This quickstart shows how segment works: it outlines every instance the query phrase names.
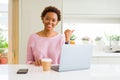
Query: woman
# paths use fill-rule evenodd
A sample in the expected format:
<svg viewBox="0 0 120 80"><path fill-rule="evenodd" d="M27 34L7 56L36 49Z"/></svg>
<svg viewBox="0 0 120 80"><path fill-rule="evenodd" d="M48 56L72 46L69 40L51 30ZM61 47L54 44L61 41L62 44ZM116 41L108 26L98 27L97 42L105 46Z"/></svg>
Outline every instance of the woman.
<svg viewBox="0 0 120 80"><path fill-rule="evenodd" d="M61 19L60 9L59 11L56 7L52 6L49 6L45 8L42 13L41 16L42 21L44 25L44 29L38 32L31 35L28 42L27 51L27 63L29 64L33 64L37 66L40 66L41 64L41 59L44 58L51 58L52 60L52 64L59 64L59 60L61 47L65 42L68 42L73 31L72 31L68 29L64 32L65 36L56 32L55 30L54 32L54 29Z"/></svg>

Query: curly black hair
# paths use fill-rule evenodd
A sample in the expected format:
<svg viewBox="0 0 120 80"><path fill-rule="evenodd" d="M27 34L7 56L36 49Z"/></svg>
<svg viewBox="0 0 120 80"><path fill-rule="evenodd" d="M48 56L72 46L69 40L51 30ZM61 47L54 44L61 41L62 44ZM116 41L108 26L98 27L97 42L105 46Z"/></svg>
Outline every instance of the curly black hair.
<svg viewBox="0 0 120 80"><path fill-rule="evenodd" d="M50 6L46 7L43 11L41 15L41 19L49 12L53 12L57 14L58 20L59 22L61 19L61 14L60 10L53 6Z"/></svg>

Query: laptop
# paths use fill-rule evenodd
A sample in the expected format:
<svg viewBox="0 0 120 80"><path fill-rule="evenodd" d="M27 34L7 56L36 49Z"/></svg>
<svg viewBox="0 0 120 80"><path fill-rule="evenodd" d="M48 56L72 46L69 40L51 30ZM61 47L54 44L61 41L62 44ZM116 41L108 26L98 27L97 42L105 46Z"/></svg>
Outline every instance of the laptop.
<svg viewBox="0 0 120 80"><path fill-rule="evenodd" d="M90 68L91 60L92 56L92 52L93 46L91 44L87 44L75 45L67 44L69 45L66 44L62 46L60 58L60 64L55 66L52 66L51 69L59 72L67 71L71 71L76 70L86 69Z"/></svg>

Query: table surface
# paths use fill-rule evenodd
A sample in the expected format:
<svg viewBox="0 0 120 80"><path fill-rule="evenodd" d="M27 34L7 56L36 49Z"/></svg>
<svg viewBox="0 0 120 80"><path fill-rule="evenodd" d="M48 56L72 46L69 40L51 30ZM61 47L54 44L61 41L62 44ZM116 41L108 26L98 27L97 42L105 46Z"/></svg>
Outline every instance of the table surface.
<svg viewBox="0 0 120 80"><path fill-rule="evenodd" d="M120 64L91 64L91 65L90 69L79 70L75 71L59 72L53 71L53 70L46 72L42 71L42 67L38 67L33 65L19 64L17 65L0 65L0 80L120 80ZM26 74L16 74L17 70L21 68L28 68L28 73Z"/></svg>

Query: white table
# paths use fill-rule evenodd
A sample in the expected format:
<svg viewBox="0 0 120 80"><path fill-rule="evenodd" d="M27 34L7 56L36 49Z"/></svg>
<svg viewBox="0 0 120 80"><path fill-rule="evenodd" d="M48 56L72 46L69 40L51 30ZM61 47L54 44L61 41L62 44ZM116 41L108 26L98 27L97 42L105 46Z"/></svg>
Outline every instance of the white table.
<svg viewBox="0 0 120 80"><path fill-rule="evenodd" d="M41 67L37 67L32 65L18 64L20 65L0 65L0 80L120 80L120 64L92 64L90 69L82 70L73 71L63 72L57 72L52 70L48 72L43 72ZM16 74L17 70L21 68L28 68L29 70L27 74Z"/></svg>

